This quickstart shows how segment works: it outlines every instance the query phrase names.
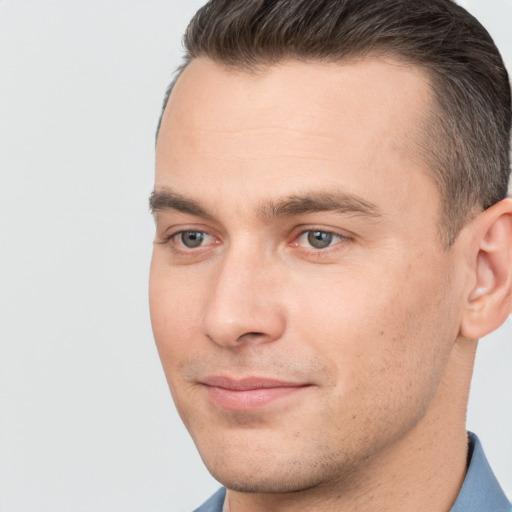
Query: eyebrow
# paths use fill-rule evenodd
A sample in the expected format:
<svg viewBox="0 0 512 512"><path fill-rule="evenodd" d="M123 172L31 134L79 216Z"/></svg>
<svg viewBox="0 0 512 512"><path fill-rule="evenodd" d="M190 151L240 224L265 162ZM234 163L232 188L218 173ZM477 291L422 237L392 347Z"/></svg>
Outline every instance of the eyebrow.
<svg viewBox="0 0 512 512"><path fill-rule="evenodd" d="M356 195L344 192L320 193L310 193L303 195L295 195L276 202L271 202L261 208L260 215L264 218L270 218L292 216L319 212L330 211L341 214L354 214L371 217L380 217L381 213L378 207L374 204Z"/></svg>
<svg viewBox="0 0 512 512"><path fill-rule="evenodd" d="M315 192L302 195L295 195L275 201L270 201L261 206L258 211L258 216L264 219L269 219L301 215L320 212L330 211L340 214L354 214L369 217L378 217L382 216L378 206L356 195L344 192L335 192L331 193L321 192ZM167 189L161 189L152 191L149 202L150 209L153 214L167 210L174 210L184 213L205 218L212 218L211 214L193 200Z"/></svg>
<svg viewBox="0 0 512 512"><path fill-rule="evenodd" d="M153 215L161 211L168 210L173 210L192 215L207 218L212 217L198 203L181 195L166 189L155 190L151 193L149 201L150 210Z"/></svg>

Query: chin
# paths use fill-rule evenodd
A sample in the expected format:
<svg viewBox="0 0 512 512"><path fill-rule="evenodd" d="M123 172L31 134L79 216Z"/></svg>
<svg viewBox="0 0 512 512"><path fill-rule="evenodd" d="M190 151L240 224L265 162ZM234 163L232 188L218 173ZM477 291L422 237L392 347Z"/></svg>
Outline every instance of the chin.
<svg viewBox="0 0 512 512"><path fill-rule="evenodd" d="M204 463L214 478L227 488L242 493L292 493L304 491L339 480L348 474L347 468L352 466L350 460L343 460L343 456L336 457L321 449L317 452L307 453L299 448L293 454L293 447L282 444L280 448L271 442L265 447L254 443L244 446L224 445L220 442L214 450L199 450Z"/></svg>
<svg viewBox="0 0 512 512"><path fill-rule="evenodd" d="M292 493L304 491L320 485L325 481L319 474L312 474L311 468L305 472L295 466L287 468L258 467L254 468L245 466L244 468L236 467L231 470L224 468L217 470L214 467L209 469L214 478L227 488L234 491L242 493Z"/></svg>

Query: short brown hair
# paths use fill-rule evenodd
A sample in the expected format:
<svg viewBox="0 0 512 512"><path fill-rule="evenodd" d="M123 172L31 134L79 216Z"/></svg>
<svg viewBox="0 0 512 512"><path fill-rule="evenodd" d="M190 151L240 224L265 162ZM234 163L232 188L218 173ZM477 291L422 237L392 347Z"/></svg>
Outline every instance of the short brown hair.
<svg viewBox="0 0 512 512"><path fill-rule="evenodd" d="M440 217L441 232L446 248L451 245L464 225L474 213L487 208L506 197L510 172L511 95L508 75L500 54L488 32L474 17L451 0L210 0L193 17L184 36L186 55L181 71L192 59L203 56L228 66L248 70L290 59L335 62L345 58L389 54L425 69L429 75L436 105L428 117L420 145L441 195L443 207ZM174 81L166 92L164 110L172 88Z"/></svg>

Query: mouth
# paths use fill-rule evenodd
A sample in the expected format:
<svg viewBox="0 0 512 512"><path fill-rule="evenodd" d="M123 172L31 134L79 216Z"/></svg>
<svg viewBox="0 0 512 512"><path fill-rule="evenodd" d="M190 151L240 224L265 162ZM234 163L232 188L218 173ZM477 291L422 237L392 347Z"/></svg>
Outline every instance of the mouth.
<svg viewBox="0 0 512 512"><path fill-rule="evenodd" d="M206 390L209 400L214 404L228 410L235 411L247 411L264 407L274 402L283 400L292 396L311 386L310 384L284 381L259 377L247 377L239 379L235 379L223 376L209 376L200 383Z"/></svg>

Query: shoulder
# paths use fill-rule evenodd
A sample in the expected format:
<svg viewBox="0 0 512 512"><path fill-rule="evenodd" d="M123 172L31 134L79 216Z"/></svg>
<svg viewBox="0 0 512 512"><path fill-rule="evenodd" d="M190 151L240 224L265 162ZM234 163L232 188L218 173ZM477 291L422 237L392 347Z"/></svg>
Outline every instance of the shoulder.
<svg viewBox="0 0 512 512"><path fill-rule="evenodd" d="M222 512L222 510L226 493L226 488L221 488L204 503L198 508L193 512Z"/></svg>
<svg viewBox="0 0 512 512"><path fill-rule="evenodd" d="M476 435L469 433L468 460L468 468L465 479L455 503L450 512L512 512L512 507L500 486L487 460L480 442Z"/></svg>

